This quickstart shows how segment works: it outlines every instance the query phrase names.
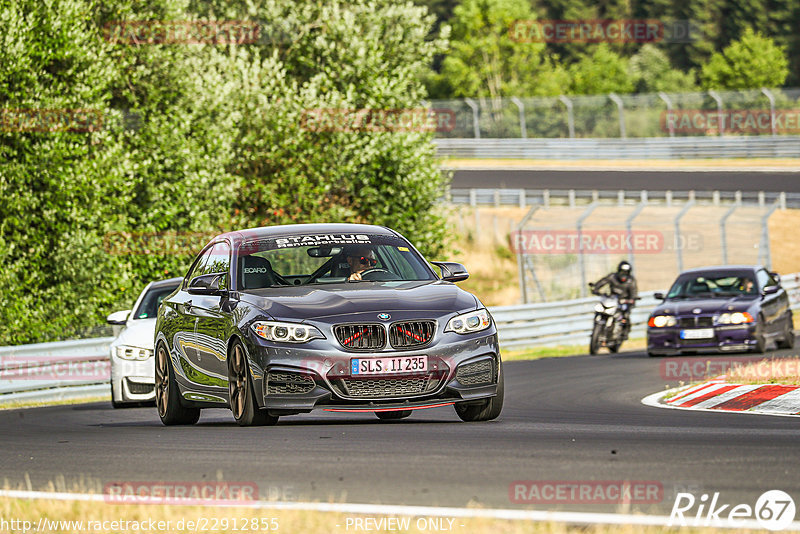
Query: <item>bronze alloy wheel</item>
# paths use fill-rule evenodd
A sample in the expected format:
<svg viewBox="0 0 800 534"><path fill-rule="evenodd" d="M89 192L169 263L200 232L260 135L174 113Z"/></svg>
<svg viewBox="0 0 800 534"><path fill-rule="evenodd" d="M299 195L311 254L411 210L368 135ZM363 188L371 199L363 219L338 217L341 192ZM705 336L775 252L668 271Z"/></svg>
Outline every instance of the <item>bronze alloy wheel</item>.
<svg viewBox="0 0 800 534"><path fill-rule="evenodd" d="M155 386L156 402L159 416L163 418L166 416L166 412L169 399L169 372L167 366L167 354L162 343L159 348L156 354L155 369Z"/></svg>
<svg viewBox="0 0 800 534"><path fill-rule="evenodd" d="M248 393L248 378L243 349L237 342L234 346L231 356L229 386L229 390L231 409L235 419L240 420L245 412L245 406Z"/></svg>
<svg viewBox="0 0 800 534"><path fill-rule="evenodd" d="M196 423L200 416L200 409L196 407L184 406L175 379L174 372L169 361L169 357L166 347L163 343L159 343L156 350L155 377L156 406L162 423L166 425L190 425Z"/></svg>
<svg viewBox="0 0 800 534"><path fill-rule="evenodd" d="M260 409L257 403L253 386L250 376L247 359L244 348L240 342L235 341L230 351L228 365L229 375L228 379L230 406L236 422L241 426L250 426L273 425L277 423L279 416L271 416L267 410Z"/></svg>

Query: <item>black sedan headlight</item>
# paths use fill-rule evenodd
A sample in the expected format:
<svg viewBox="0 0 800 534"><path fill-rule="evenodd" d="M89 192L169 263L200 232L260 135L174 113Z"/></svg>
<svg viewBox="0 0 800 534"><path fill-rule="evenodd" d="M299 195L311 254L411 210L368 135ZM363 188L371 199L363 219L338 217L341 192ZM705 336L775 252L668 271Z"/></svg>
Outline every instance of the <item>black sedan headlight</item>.
<svg viewBox="0 0 800 534"><path fill-rule="evenodd" d="M466 334L476 332L487 329L491 326L491 319L487 310L482 308L474 311L458 315L450 319L445 329L445 332L451 331L461 334Z"/></svg>
<svg viewBox="0 0 800 534"><path fill-rule="evenodd" d="M260 337L269 341L287 343L304 343L313 339L324 338L324 336L318 329L313 326L304 324L274 321L256 321L251 326L252 330Z"/></svg>

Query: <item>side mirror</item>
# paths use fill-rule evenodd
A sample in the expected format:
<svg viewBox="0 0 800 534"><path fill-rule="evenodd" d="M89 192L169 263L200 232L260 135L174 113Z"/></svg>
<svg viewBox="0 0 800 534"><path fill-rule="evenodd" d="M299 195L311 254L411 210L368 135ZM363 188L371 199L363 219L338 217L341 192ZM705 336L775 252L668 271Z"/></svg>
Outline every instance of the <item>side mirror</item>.
<svg viewBox="0 0 800 534"><path fill-rule="evenodd" d="M441 269L441 280L452 282L457 282L465 280L469 278L469 274L466 268L462 264L453 262L441 262L433 261L432 264L435 265Z"/></svg>
<svg viewBox="0 0 800 534"><path fill-rule="evenodd" d="M128 317L131 311L132 310L123 310L112 313L107 316L106 322L111 325L122 326L126 325Z"/></svg>
<svg viewBox="0 0 800 534"><path fill-rule="evenodd" d="M776 272L769 272L770 276L774 279L777 284L780 284L781 280L781 279L780 275Z"/></svg>
<svg viewBox="0 0 800 534"><path fill-rule="evenodd" d="M664 300L665 298L665 294L661 292L658 292L654 293L654 298L658 300Z"/></svg>
<svg viewBox="0 0 800 534"><path fill-rule="evenodd" d="M227 293L227 289L223 288L220 288L220 284L227 278L227 273L212 273L208 274L202 275L196 277L191 280L187 288L187 292L191 294L202 295L222 295Z"/></svg>
<svg viewBox="0 0 800 534"><path fill-rule="evenodd" d="M780 290L780 286L776 285L771 285L773 286L768 286L763 289L762 294L763 296L775 294Z"/></svg>

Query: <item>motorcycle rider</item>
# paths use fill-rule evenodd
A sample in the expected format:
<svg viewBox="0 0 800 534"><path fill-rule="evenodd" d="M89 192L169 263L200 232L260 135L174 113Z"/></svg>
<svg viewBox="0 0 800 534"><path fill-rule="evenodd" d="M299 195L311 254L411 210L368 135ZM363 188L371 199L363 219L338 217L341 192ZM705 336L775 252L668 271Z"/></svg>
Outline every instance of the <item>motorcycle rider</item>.
<svg viewBox="0 0 800 534"><path fill-rule="evenodd" d="M622 320L623 324L623 335L622 340L627 339L630 328L630 314L638 294L636 281L632 273L632 267L629 262L623 260L618 265L616 272L607 275L591 285L592 293L596 295L601 295L600 290L606 286L609 286L609 294L615 296L619 299L620 306L623 316Z"/></svg>

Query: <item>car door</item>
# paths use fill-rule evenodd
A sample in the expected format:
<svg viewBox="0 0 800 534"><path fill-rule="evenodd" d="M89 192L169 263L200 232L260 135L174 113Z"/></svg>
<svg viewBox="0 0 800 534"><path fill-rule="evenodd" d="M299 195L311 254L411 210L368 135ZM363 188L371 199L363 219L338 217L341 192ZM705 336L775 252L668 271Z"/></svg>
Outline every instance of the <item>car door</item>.
<svg viewBox="0 0 800 534"><path fill-rule="evenodd" d="M226 305L227 296L213 295L193 295L192 312L195 316L194 337L196 345L196 365L203 376L198 376L198 380L203 380L203 385L213 388L221 388L227 390L227 348L226 323L228 314ZM201 275L207 275L217 273L226 273L219 282L219 289L228 289L230 265L231 248L227 242L222 241L214 244L209 257L209 261L205 264Z"/></svg>
<svg viewBox="0 0 800 534"><path fill-rule="evenodd" d="M780 287L776 293L765 293L766 289L777 285L776 281L773 279L765 269L759 269L756 274L758 286L762 296L761 305L761 309L766 322L765 326L765 330L771 333L779 331L782 327L781 320L785 311L781 309L781 294L782 290Z"/></svg>
<svg viewBox="0 0 800 534"><path fill-rule="evenodd" d="M182 282L179 291L162 301L167 310L165 317L170 323L169 328L163 329L169 337L168 341L178 362L179 369L176 369L176 374L181 381L195 382L195 374L193 370L197 357L196 353L195 330L196 316L193 310L195 296L187 292L189 282L202 271L209 260L211 252L210 246L201 252L195 260L186 277Z"/></svg>

